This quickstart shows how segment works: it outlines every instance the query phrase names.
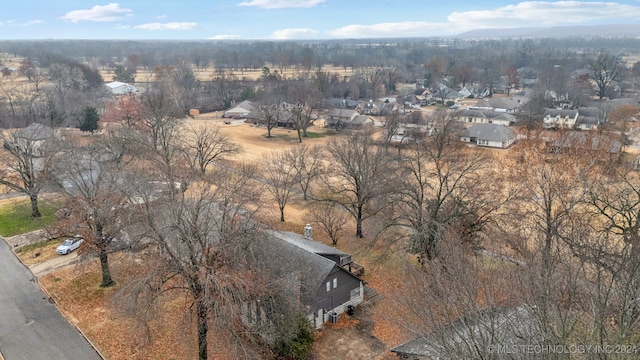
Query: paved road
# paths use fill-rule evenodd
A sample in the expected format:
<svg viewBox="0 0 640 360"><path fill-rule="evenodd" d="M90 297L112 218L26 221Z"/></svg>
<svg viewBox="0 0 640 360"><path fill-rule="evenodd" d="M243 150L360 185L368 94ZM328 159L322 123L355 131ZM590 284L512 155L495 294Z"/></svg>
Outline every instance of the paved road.
<svg viewBox="0 0 640 360"><path fill-rule="evenodd" d="M33 280L33 276L26 266L22 265L4 240L0 238L0 351L6 360L100 360L101 358L82 335L61 314L53 304L46 299L44 294Z"/></svg>

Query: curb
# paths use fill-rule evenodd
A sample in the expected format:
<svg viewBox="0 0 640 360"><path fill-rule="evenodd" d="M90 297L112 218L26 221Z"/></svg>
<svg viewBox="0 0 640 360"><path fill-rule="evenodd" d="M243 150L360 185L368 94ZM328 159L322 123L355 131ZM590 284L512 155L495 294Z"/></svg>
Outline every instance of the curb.
<svg viewBox="0 0 640 360"><path fill-rule="evenodd" d="M97 347L86 335L76 324L71 321L64 310L59 306L57 302L44 286L40 282L37 276L35 276L31 270L15 252L14 247L9 244L4 237L0 236L0 239L6 243L9 247L14 255L23 266L32 274L32 279L38 286L45 296L47 297L48 301L52 302L58 311L67 321L70 324L78 331L91 347L98 355L102 360L107 358L101 353ZM0 360L4 359L0 351Z"/></svg>

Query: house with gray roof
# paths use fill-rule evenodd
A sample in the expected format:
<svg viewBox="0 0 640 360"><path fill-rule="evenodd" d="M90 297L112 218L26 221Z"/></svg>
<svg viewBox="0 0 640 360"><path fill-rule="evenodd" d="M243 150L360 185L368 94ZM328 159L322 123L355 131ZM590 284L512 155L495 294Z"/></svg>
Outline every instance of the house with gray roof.
<svg viewBox="0 0 640 360"><path fill-rule="evenodd" d="M514 113L518 111L526 101L526 98L522 96L516 96L512 97L498 97L486 98L478 101L474 107L475 108L493 109L494 111L499 112Z"/></svg>
<svg viewBox="0 0 640 360"><path fill-rule="evenodd" d="M556 153L590 153L594 154L601 153L608 153L611 160L615 159L619 157L622 150L622 144L617 138L615 134L603 132L602 133L596 132L567 131L558 138L548 142L549 151Z"/></svg>
<svg viewBox="0 0 640 360"><path fill-rule="evenodd" d="M313 240L308 236L303 236L292 232L274 231L266 231L266 237L251 244L252 252L258 257L270 260L267 270L272 279L287 283L292 294L296 294L300 306L305 312L311 323L315 328L319 328L330 319L331 314L338 315L346 311L349 306L356 306L364 301L364 291L365 281L359 278L356 270L363 271L362 267L353 262L350 255L332 247ZM257 314L265 314L260 308L260 302L248 302L244 307L245 321L255 324Z"/></svg>
<svg viewBox="0 0 640 360"><path fill-rule="evenodd" d="M325 126L330 128L339 129L359 129L368 126L372 126L373 122L368 115L362 115L355 110L347 109L340 109L334 108L328 112L325 118Z"/></svg>
<svg viewBox="0 0 640 360"><path fill-rule="evenodd" d="M234 118L238 119L242 118L246 118L248 114L252 111L257 111L258 105L248 100L245 100L227 110L223 113L223 117L228 118Z"/></svg>
<svg viewBox="0 0 640 360"><path fill-rule="evenodd" d="M601 123L601 118L604 118L603 110L597 107L582 107L578 109L578 116L575 127L576 129L585 130L596 130Z"/></svg>
<svg viewBox="0 0 640 360"><path fill-rule="evenodd" d="M507 348L520 345L539 345L540 340L537 336L536 320L532 310L524 305L516 308L510 308L488 309L465 317L436 329L425 335L400 345L390 350L402 359L419 360L454 359L478 359L482 358L503 359L494 349L498 345ZM501 354L510 359L511 354Z"/></svg>
<svg viewBox="0 0 640 360"><path fill-rule="evenodd" d="M471 123L488 124L492 124L490 123L506 126L512 125L516 120L515 116L507 113L502 113L491 110L486 109L482 110L474 108L467 109L458 110L455 115L458 122L462 122Z"/></svg>
<svg viewBox="0 0 640 360"><path fill-rule="evenodd" d="M517 137L514 131L510 128L505 126L494 124L476 124L461 132L461 141L480 146L499 148L506 149L515 142Z"/></svg>

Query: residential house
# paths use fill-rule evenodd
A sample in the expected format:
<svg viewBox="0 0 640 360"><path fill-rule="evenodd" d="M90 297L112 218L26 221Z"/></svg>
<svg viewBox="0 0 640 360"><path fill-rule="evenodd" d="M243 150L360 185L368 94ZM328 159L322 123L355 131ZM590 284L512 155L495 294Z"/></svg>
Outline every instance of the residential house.
<svg viewBox="0 0 640 360"><path fill-rule="evenodd" d="M499 82L499 83L493 85L492 88L492 93L495 94L506 94L509 90L509 86L503 82Z"/></svg>
<svg viewBox="0 0 640 360"><path fill-rule="evenodd" d="M601 109L597 107L582 107L578 109L578 119L577 117L575 128L582 130L596 130L601 123L601 119L603 115L603 113Z"/></svg>
<svg viewBox="0 0 640 360"><path fill-rule="evenodd" d="M449 101L455 101L465 96L461 96L459 92L455 90L448 87L443 87L438 90L437 92L433 93L433 97L442 102L445 103Z"/></svg>
<svg viewBox="0 0 640 360"><path fill-rule="evenodd" d="M413 142L423 138L426 136L431 136L434 131L433 127L430 125L421 124L401 123L398 127L395 133L391 138L390 143L398 145Z"/></svg>
<svg viewBox="0 0 640 360"><path fill-rule="evenodd" d="M420 106L424 106L431 105L435 103L436 103L436 99L434 98L433 97L428 89L427 89L422 88L417 90L414 94L416 101Z"/></svg>
<svg viewBox="0 0 640 360"><path fill-rule="evenodd" d="M329 246L315 241L311 237L310 226L306 226L304 236L292 232L272 231L267 231L265 238L252 243L251 248L255 256L269 260L268 275L282 283L297 297L298 304L305 312L314 328L319 328L333 316L336 316L363 302L365 281L359 278L358 274L363 274L363 268L352 261L351 255ZM268 321L259 301L245 303L244 307L245 321L249 323Z"/></svg>
<svg viewBox="0 0 640 360"><path fill-rule="evenodd" d="M397 104L395 99L389 100L387 97L386 99L378 101L369 100L368 102L362 102L355 108L360 114L365 115L372 115L376 116L387 115L391 114L392 111L397 108Z"/></svg>
<svg viewBox="0 0 640 360"><path fill-rule="evenodd" d="M324 102L327 107L333 108L354 109L358 106L358 102L355 100L349 99L335 98L331 98L329 99L325 99Z"/></svg>
<svg viewBox="0 0 640 360"><path fill-rule="evenodd" d="M526 100L524 97L493 97L483 99L477 102L474 108L488 108L492 109L497 112L511 113L515 113L519 110Z"/></svg>
<svg viewBox="0 0 640 360"><path fill-rule="evenodd" d="M617 160L621 154L622 144L617 138L616 134L609 133L573 131L569 131L561 134L558 138L548 141L547 144L550 152L559 153L578 153L582 154L586 153L593 154L595 158L599 154L607 154L608 160Z"/></svg>
<svg viewBox="0 0 640 360"><path fill-rule="evenodd" d="M274 119L276 123L275 127L290 128L294 128L293 117L293 113L283 107L274 115ZM243 117L246 118L246 122L262 125L266 125L264 114L260 110L256 109L251 111Z"/></svg>
<svg viewBox="0 0 640 360"><path fill-rule="evenodd" d="M358 109L361 114L368 115L380 115L382 103L378 102L374 102L373 100L370 100L367 102L360 103L356 109L357 111Z"/></svg>
<svg viewBox="0 0 640 360"><path fill-rule="evenodd" d="M476 123L491 124L491 123L505 126L509 126L515 123L516 119L513 115L506 113L502 113L491 110L483 110L472 108L464 109L457 111L455 116L459 122Z"/></svg>
<svg viewBox="0 0 640 360"><path fill-rule="evenodd" d="M116 95L121 95L131 93L137 93L140 91L134 86L126 83L116 81L105 84L105 86L111 94Z"/></svg>
<svg viewBox="0 0 640 360"><path fill-rule="evenodd" d="M344 123L344 127L350 129L360 129L366 127L373 126L374 122L369 116L365 115L358 115L349 122L348 123Z"/></svg>
<svg viewBox="0 0 640 360"><path fill-rule="evenodd" d="M472 92L468 89L465 87L462 88L462 89L458 91L460 97L468 98L468 97L472 96Z"/></svg>
<svg viewBox="0 0 640 360"><path fill-rule="evenodd" d="M516 141L517 136L511 128L505 126L494 124L476 124L461 132L461 141L480 146L499 148L503 149L507 148Z"/></svg>
<svg viewBox="0 0 640 360"><path fill-rule="evenodd" d="M543 121L543 125L545 129L572 129L575 127L579 114L578 110L551 109L546 109L544 114Z"/></svg>
<svg viewBox="0 0 640 360"><path fill-rule="evenodd" d="M227 110L223 113L223 117L228 118L233 118L237 119L246 118L248 114L252 111L256 111L258 107L256 104L248 100L245 100Z"/></svg>
<svg viewBox="0 0 640 360"><path fill-rule="evenodd" d="M58 131L39 123L33 123L26 127L18 129L10 136L5 139L3 146L6 148L12 148L23 153L28 153L36 159L42 158L45 154L45 150L47 146L47 142L60 135ZM38 164L39 166L43 164Z"/></svg>
<svg viewBox="0 0 640 360"><path fill-rule="evenodd" d="M356 110L344 109L331 109L327 114L325 120L325 126L331 128L338 129L349 128L354 129L361 128L365 126L373 126L373 121L366 115L360 115Z"/></svg>
<svg viewBox="0 0 640 360"><path fill-rule="evenodd" d="M517 70L519 79L521 84L523 88L531 88L537 83L538 79L538 72L536 69L529 67L522 67Z"/></svg>
<svg viewBox="0 0 640 360"><path fill-rule="evenodd" d="M505 349L510 349L517 346L538 346L539 337L534 336L536 332L536 320L532 311L524 305L516 308L488 309L460 319L446 326L438 328L423 336L400 345L390 350L402 359L413 360L462 359L496 358L495 346L499 345Z"/></svg>

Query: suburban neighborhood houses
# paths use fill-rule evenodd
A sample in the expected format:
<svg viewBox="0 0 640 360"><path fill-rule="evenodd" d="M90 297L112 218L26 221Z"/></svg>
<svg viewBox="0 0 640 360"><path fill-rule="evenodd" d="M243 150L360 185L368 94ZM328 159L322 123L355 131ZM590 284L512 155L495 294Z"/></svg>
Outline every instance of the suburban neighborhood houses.
<svg viewBox="0 0 640 360"><path fill-rule="evenodd" d="M640 336L638 240L640 236L640 41L636 39L480 39L470 34L470 39L343 39L332 41L117 41L0 41L0 63L9 70L0 80L0 190L1 254L17 259L33 278L25 286L37 285L43 300L65 316L89 351L107 359L432 359L503 358L503 347L540 346L567 349L586 344L609 344L632 351ZM0 323L0 352L5 359L20 358L20 349L6 341L13 328L44 321L12 297L0 305L24 315L25 323Z"/></svg>

